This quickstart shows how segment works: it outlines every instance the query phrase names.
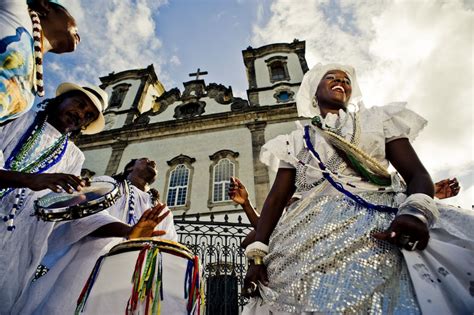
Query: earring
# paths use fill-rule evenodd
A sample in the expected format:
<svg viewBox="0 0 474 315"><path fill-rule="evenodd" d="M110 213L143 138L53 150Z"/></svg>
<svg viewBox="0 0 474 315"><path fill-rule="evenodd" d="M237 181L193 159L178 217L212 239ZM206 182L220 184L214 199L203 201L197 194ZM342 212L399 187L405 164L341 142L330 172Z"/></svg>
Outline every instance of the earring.
<svg viewBox="0 0 474 315"><path fill-rule="evenodd" d="M318 107L318 103L316 95L315 95L312 100L312 106L316 108Z"/></svg>

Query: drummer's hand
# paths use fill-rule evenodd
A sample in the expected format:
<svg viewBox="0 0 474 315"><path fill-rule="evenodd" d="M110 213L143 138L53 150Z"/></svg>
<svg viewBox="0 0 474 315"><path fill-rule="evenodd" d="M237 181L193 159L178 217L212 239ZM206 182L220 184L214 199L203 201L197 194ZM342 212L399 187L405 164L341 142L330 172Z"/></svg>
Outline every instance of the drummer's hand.
<svg viewBox="0 0 474 315"><path fill-rule="evenodd" d="M60 192L63 190L69 193L73 193L74 190L79 191L86 185L85 181L74 175L69 174L57 173L48 174L46 173L41 174L27 174L24 186L34 191L38 191L46 189L49 189L55 192Z"/></svg>
<svg viewBox="0 0 474 315"><path fill-rule="evenodd" d="M260 295L258 287L259 282L264 285L268 285L268 277L266 267L264 264L258 265L251 263L249 267L246 275L244 281L244 285L242 291L242 295L245 297L252 297Z"/></svg>
<svg viewBox="0 0 474 315"><path fill-rule="evenodd" d="M427 247L429 239L429 231L427 226L419 219L411 215L398 215L392 222L390 226L386 231L382 232L373 233L372 236L377 239L387 241L400 247L409 250L416 250L414 249L422 250Z"/></svg>
<svg viewBox="0 0 474 315"><path fill-rule="evenodd" d="M145 211L138 222L138 223L133 226L128 236L129 239L136 238L145 237L149 237L154 236L153 233L155 228L160 222L164 220L166 216L171 212L168 210L162 214L161 214L166 207L166 204L159 203L158 205Z"/></svg>

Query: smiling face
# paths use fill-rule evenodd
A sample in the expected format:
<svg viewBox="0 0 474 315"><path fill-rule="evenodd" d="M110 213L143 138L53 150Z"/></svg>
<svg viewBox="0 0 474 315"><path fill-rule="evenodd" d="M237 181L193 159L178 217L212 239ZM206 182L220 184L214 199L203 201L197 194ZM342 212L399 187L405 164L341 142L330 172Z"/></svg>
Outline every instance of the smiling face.
<svg viewBox="0 0 474 315"><path fill-rule="evenodd" d="M334 107L341 108L345 108L351 96L352 90L351 81L348 75L344 71L338 70L330 70L324 75L319 84L317 90L316 94L318 102L321 106Z"/></svg>
<svg viewBox="0 0 474 315"><path fill-rule="evenodd" d="M97 108L85 94L79 91L73 91L62 94L56 98L59 99L58 103L48 107L48 122L52 125L59 131L63 133L78 131L85 128L99 117L99 112Z"/></svg>

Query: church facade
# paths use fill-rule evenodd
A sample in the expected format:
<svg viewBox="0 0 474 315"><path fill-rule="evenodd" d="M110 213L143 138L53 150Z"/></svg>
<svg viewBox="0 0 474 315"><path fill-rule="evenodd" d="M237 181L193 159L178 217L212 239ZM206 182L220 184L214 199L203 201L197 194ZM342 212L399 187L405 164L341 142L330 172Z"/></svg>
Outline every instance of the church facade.
<svg viewBox="0 0 474 315"><path fill-rule="evenodd" d="M279 43L256 48L249 47L242 52L248 80L247 99L235 97L231 87L216 83L206 83L202 76L206 74L198 69L192 80L183 83L185 89L173 88L166 90L158 80L152 65L144 69L130 70L101 77L102 87L109 95L109 106L105 114L106 130L96 135L81 136L77 143L86 156L84 167L98 175L105 174L110 175L121 171L126 163L134 158L147 157L157 162L158 176L153 186L160 192L162 201L166 202L176 215L213 214L218 217L226 214L232 218L243 211L231 201L227 195L231 175L240 178L247 188L250 198L257 209L261 209L275 175L259 161L260 149L265 142L280 134L288 133L294 129L294 121L298 119L295 102L295 96L304 74L308 69L305 58L305 42L296 40L291 43Z"/></svg>

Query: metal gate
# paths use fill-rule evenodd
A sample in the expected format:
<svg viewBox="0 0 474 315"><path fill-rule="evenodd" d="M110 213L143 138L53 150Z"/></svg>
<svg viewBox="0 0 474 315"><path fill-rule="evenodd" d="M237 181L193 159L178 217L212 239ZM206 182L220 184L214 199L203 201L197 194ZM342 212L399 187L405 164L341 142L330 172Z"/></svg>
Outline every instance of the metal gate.
<svg viewBox="0 0 474 315"><path fill-rule="evenodd" d="M229 222L229 218L226 214L223 221L215 221L215 217L211 214L204 222L199 214L192 216L175 217L175 224L179 242L186 246L196 255L200 258L203 269L203 278L205 286L206 315L235 315L239 314L247 300L241 296L241 289L247 268L247 259L240 244L252 228L250 224L242 223L242 217L238 215L237 222Z"/></svg>

